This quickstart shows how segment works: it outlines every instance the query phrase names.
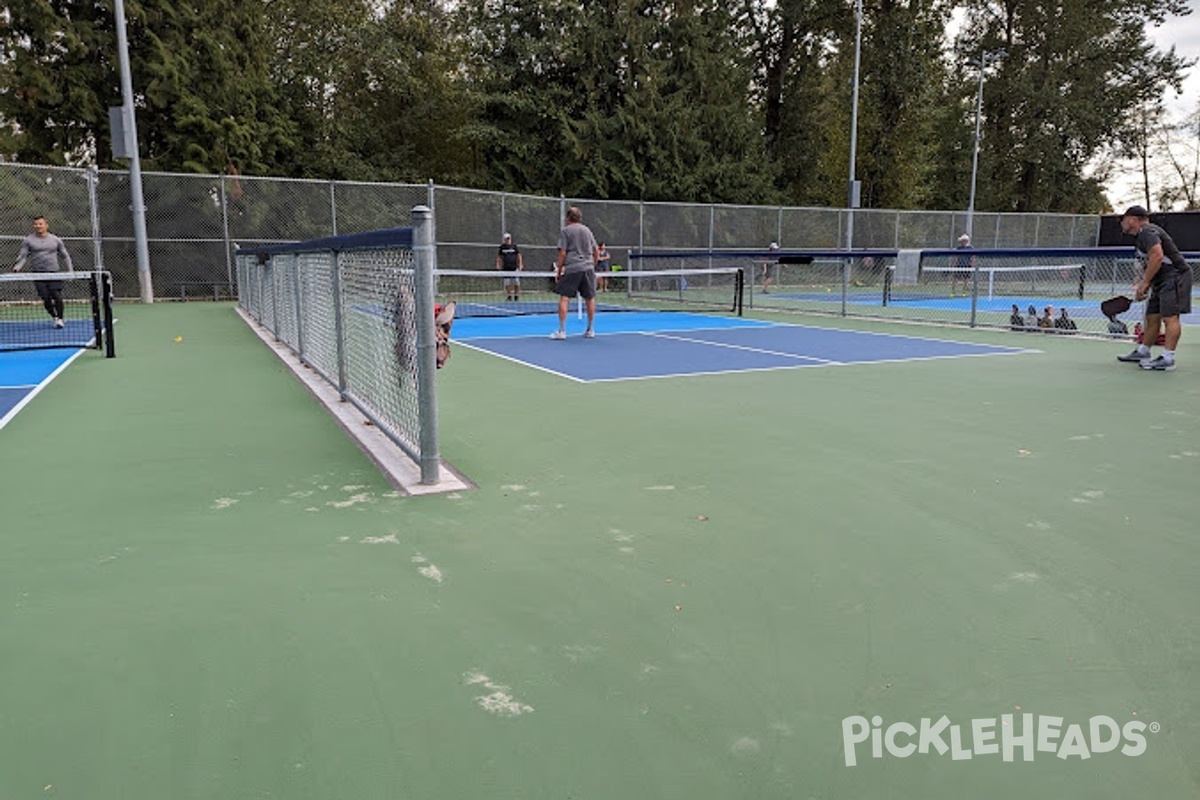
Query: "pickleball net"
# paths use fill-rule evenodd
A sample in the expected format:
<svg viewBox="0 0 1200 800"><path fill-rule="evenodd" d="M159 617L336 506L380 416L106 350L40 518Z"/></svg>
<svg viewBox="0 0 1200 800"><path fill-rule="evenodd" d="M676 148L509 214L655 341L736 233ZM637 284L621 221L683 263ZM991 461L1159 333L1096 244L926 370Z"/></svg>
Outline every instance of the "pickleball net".
<svg viewBox="0 0 1200 800"><path fill-rule="evenodd" d="M906 281L897 279L895 270L889 270L885 286L884 303L929 301L957 296L968 297L974 293L978 298L990 300L1014 298L1023 301L1032 298L1048 300L1082 299L1085 295L1087 276L1087 264L1078 261L1071 263L1065 261L1059 264L1029 264L1010 266L963 265L949 266L922 263L914 279Z"/></svg>
<svg viewBox="0 0 1200 800"><path fill-rule="evenodd" d="M109 358L116 354L113 336L112 281L110 272L91 272L21 273L0 274L0 351L10 351L61 348L87 348L104 349Z"/></svg>
<svg viewBox="0 0 1200 800"><path fill-rule="evenodd" d="M597 273L596 311L600 313L636 311L688 311L698 313L742 313L744 271L738 267L603 272ZM559 301L554 272L445 269L435 271L437 303L443 304L453 301L456 305L456 317L502 317L557 313Z"/></svg>

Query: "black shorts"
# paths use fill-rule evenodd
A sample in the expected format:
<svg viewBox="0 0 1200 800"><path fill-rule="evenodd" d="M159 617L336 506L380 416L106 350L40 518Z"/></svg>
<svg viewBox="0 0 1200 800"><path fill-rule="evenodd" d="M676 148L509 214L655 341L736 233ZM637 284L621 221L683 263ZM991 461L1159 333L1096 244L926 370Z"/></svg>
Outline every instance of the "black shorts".
<svg viewBox="0 0 1200 800"><path fill-rule="evenodd" d="M1146 313L1167 317L1171 317L1191 313L1192 278L1191 270L1189 269L1155 282L1146 304Z"/></svg>
<svg viewBox="0 0 1200 800"><path fill-rule="evenodd" d="M44 300L60 298L63 290L63 281L59 280L34 280L35 288L40 299Z"/></svg>
<svg viewBox="0 0 1200 800"><path fill-rule="evenodd" d="M565 273L557 282L555 288L556 293L564 297L573 298L580 294L585 299L592 299L595 295L595 272L591 269L581 272Z"/></svg>

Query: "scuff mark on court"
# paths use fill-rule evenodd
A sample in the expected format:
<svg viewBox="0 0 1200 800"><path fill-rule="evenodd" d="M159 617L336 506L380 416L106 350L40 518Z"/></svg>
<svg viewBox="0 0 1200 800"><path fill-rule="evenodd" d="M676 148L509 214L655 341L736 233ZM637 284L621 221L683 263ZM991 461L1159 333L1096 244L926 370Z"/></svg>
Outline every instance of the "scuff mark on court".
<svg viewBox="0 0 1200 800"><path fill-rule="evenodd" d="M464 682L469 686L482 686L490 694L476 696L475 700L484 710L496 715L506 717L513 717L534 712L533 707L514 698L510 693L510 687L493 681L489 676L477 670L472 670L464 675Z"/></svg>
<svg viewBox="0 0 1200 800"><path fill-rule="evenodd" d="M730 748L730 752L735 755L748 755L756 753L760 751L761 747L760 743L756 740L750 737L743 736L735 741Z"/></svg>
<svg viewBox="0 0 1200 800"><path fill-rule="evenodd" d="M440 569L435 565L429 562L424 556L417 554L412 557L411 562L419 565L418 571L421 575L436 583L441 584L444 579L444 575Z"/></svg>
<svg viewBox="0 0 1200 800"><path fill-rule="evenodd" d="M390 535L379 537L366 537L359 541L364 544L400 544L395 534L388 534Z"/></svg>
<svg viewBox="0 0 1200 800"><path fill-rule="evenodd" d="M240 501L235 498L225 497L220 497L215 500L211 508L215 510L222 510L230 507Z"/></svg>
<svg viewBox="0 0 1200 800"><path fill-rule="evenodd" d="M342 501L328 501L326 505L336 508L344 508L363 503L370 502L370 497L369 493L359 493L348 498Z"/></svg>
<svg viewBox="0 0 1200 800"><path fill-rule="evenodd" d="M1030 572L1017 572L1009 574L1006 579L993 585L993 588L998 591L1005 591L1013 585L1022 584L1032 584L1041 580L1041 576L1036 573Z"/></svg>

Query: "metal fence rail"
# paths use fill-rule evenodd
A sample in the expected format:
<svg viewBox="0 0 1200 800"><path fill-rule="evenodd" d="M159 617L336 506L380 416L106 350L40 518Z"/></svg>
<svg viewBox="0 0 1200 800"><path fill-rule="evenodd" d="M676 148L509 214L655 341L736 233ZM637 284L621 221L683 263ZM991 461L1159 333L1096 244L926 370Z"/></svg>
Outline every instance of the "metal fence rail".
<svg viewBox="0 0 1200 800"><path fill-rule="evenodd" d="M420 466L422 484L433 485L439 478L436 394L436 338L434 330L433 274L437 257L432 245L432 212L419 205L411 211L414 226L277 246L260 246L239 251L236 260L240 307L331 385Z"/></svg>
<svg viewBox="0 0 1200 800"><path fill-rule="evenodd" d="M823 250L809 249L737 251L724 250L628 252L629 270L740 268L747 274L746 306L751 309L815 313L1064 334L1120 335L1098 309L1101 300L1128 291L1140 269L1133 248L999 248L962 250L941 248L893 250ZM1141 303L1125 314L1130 326L1143 315Z"/></svg>
<svg viewBox="0 0 1200 800"><path fill-rule="evenodd" d="M167 300L232 299L239 293L234 263L238 249L411 225L410 209L419 204L435 209L437 255L443 267L462 269L492 268L503 233L511 231L530 269L547 269L553 260L558 233L568 205L579 206L596 237L616 253L631 250L764 248L773 240L786 249L842 247L850 212L840 209L597 200L586 198L553 198L422 184L365 183L222 175L143 173L146 227L155 298ZM79 269L105 268L113 274L116 298L138 298L139 292L128 172L0 163L0 189L8 201L0 210L0 248L15 253L34 213L47 216L53 232L65 239ZM1100 218L1089 215L975 213L973 225L976 247L1095 246ZM961 234L967 219L963 211L925 212L859 209L854 212L855 247L886 249L947 247Z"/></svg>

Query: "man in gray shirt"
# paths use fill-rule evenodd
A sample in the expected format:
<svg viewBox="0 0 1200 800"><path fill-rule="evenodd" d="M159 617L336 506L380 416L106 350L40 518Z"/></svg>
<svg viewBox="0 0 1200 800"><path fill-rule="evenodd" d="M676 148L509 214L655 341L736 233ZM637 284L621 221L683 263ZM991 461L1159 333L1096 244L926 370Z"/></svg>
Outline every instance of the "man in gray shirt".
<svg viewBox="0 0 1200 800"><path fill-rule="evenodd" d="M59 271L59 259L61 259L67 271L73 271L73 263L63 241L58 237L49 233L48 223L44 217L39 215L33 219L33 233L22 241L14 271L20 271L28 264L31 273L51 273ZM35 286L38 294L47 312L53 319L55 327L64 328L64 303L62 295L62 280L37 280Z"/></svg>
<svg viewBox="0 0 1200 800"><path fill-rule="evenodd" d="M576 206L567 210L565 224L560 233L556 266L556 292L560 295L558 309L559 329L550 338L560 340L567 338L565 330L569 299L581 295L586 300L587 316L587 327L584 338L594 338L595 295L596 279L595 269L599 256L599 251L594 237L590 229L582 223L582 213Z"/></svg>

